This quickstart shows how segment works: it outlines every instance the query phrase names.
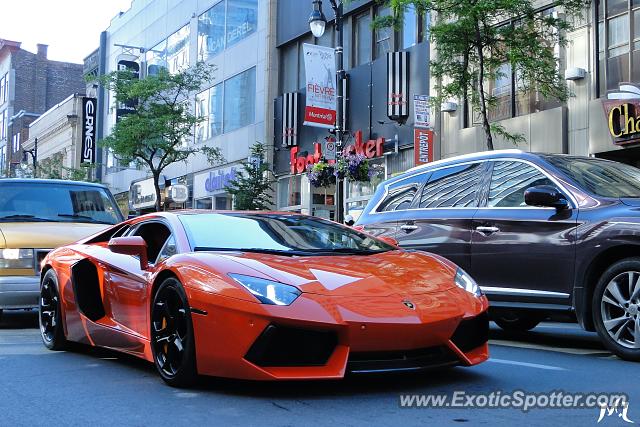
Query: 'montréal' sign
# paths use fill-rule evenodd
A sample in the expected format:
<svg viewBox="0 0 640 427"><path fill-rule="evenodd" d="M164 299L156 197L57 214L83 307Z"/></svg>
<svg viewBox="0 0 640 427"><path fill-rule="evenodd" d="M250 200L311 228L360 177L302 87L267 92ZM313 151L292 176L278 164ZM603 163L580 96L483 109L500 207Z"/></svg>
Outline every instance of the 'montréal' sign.
<svg viewBox="0 0 640 427"><path fill-rule="evenodd" d="M335 52L333 48L316 45L306 44L306 42L303 46L306 81L306 102L304 120L304 125L333 129L335 126L336 117L335 56Z"/></svg>

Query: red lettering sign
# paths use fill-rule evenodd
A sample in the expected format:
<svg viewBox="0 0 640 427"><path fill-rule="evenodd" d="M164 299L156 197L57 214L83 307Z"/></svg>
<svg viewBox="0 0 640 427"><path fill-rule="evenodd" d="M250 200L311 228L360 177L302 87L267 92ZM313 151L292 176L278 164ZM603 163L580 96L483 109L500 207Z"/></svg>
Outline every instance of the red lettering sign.
<svg viewBox="0 0 640 427"><path fill-rule="evenodd" d="M385 139L382 137L380 137L375 140L370 140L364 143L362 139L362 131L358 130L355 134L355 144L347 146L344 150L348 153L352 153L361 154L370 159L376 157L381 157L383 154L384 143Z"/></svg>
<svg viewBox="0 0 640 427"><path fill-rule="evenodd" d="M315 143L314 146L315 150L314 154L309 154L306 156L297 156L300 148L296 146L291 148L290 153L290 166L292 174L300 174L305 172L307 165L312 165L319 162L322 155L321 143Z"/></svg>

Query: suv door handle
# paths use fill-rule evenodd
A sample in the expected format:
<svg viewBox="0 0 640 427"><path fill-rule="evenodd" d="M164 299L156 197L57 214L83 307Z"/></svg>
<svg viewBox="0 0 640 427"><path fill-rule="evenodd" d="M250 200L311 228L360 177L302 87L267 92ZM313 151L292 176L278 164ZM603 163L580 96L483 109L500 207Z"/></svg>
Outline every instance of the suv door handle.
<svg viewBox="0 0 640 427"><path fill-rule="evenodd" d="M411 224L405 224L401 226L400 225L400 230L401 229L407 232L416 230L417 228L418 230L418 226Z"/></svg>
<svg viewBox="0 0 640 427"><path fill-rule="evenodd" d="M477 226L475 230L481 233L486 234L492 234L500 231L501 230L497 227L493 226Z"/></svg>

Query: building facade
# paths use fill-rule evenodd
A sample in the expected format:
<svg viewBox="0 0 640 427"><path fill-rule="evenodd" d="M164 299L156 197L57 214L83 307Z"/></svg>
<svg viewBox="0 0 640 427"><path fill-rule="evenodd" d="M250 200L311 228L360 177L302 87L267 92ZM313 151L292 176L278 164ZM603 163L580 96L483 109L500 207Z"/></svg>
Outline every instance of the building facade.
<svg viewBox="0 0 640 427"><path fill-rule="evenodd" d="M96 98L86 96L82 94L73 94L44 113L29 125L27 140L22 142L23 150L31 152L33 156L37 156L37 166L40 170L40 176L68 179L95 179L93 170L88 168L83 169L83 165L93 164L96 154L96 126L97 102Z"/></svg>
<svg viewBox="0 0 640 427"><path fill-rule="evenodd" d="M21 42L0 39L0 176L14 176L23 158L21 145L28 137L28 125L43 113L73 93L83 93L85 84L82 75L82 65L56 61L47 59L47 45L37 44L37 53L29 52L21 48Z"/></svg>
<svg viewBox="0 0 640 427"><path fill-rule="evenodd" d="M166 0L133 0L130 9L113 18L101 44L98 55L103 57L105 74L124 67L139 73L141 78L154 73L162 66L172 73L203 61L216 67L212 77L200 93L194 93L191 100L195 113L205 119L194 131L194 137L186 144L219 148L225 160L225 164L213 167L201 153L191 156L188 161L174 164L165 169L163 185L185 185L189 191L189 197L179 206L207 208L218 207L231 208L231 198L224 193L224 186L211 184L235 170L240 162L248 158L250 146L256 143L270 144L273 123L270 119L272 106L269 81L273 77L272 36L274 0L187 0L178 2ZM130 208L139 211L151 208L155 200L149 192L150 186L147 171L134 165L123 164L111 153L105 150L102 155L102 179L118 198L128 194ZM117 121L117 109L113 102L112 94L107 93L100 100L101 119L105 137ZM86 61L88 69L93 61Z"/></svg>
<svg viewBox="0 0 640 427"><path fill-rule="evenodd" d="M416 121L412 107L414 98L422 99L430 93L428 64L430 52L427 34L428 16L419 16L412 7L405 11L403 27L396 31L390 28L371 30L371 24L375 17L389 15L391 10L372 1L358 0L344 5L344 59L347 76L345 109L346 147L365 154L377 168L378 173L367 183L344 181L345 213L356 217L372 195L377 184L386 178L414 166L414 148L416 136ZM300 212L331 219L335 218L335 187L316 188L311 185L304 171L307 165L317 162L323 155L323 146L335 137L329 129L304 125L307 86L303 48L304 44L334 47L336 42L335 24L329 21L322 37L316 38L311 34L307 20L312 8L311 0L279 0L277 14L277 48L280 66L277 96L275 100L274 172L277 178L277 209ZM329 2L325 1L323 7L328 20L334 18ZM397 115L390 112L394 105L402 107L403 112ZM405 52L405 56L388 55L393 52ZM393 81L398 83L397 89L390 87Z"/></svg>
<svg viewBox="0 0 640 427"><path fill-rule="evenodd" d="M519 91L516 77L506 65L505 77L489 83L491 94L498 98L498 107L490 112L491 120L502 124L507 131L524 136L525 141L516 145L497 137L495 143L496 148L518 148L529 151L549 152L606 158L640 166L640 128L636 127L637 119L636 114L640 114L640 5L633 1L602 0L592 2L590 6L575 23L573 30L566 34L568 42L567 46L557 46L562 72L572 94L566 103L545 99L539 93ZM486 149L481 124L471 107L465 107L464 100L453 100L457 107L441 114L440 140L441 144L440 156L447 157ZM554 7L553 2L543 1L539 3L539 14L557 14L562 12Z"/></svg>

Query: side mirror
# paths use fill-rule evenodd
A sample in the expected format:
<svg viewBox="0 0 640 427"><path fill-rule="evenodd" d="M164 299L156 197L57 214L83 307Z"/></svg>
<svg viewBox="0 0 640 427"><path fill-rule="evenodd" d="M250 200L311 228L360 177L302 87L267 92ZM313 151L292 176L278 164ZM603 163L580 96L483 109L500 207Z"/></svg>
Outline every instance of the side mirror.
<svg viewBox="0 0 640 427"><path fill-rule="evenodd" d="M525 190L524 197L525 203L530 206L553 207L557 209L566 209L569 205L567 199L560 193L558 189L553 186L547 185L539 185L537 186L531 187Z"/></svg>
<svg viewBox="0 0 640 427"><path fill-rule="evenodd" d="M143 238L139 236L128 236L126 237L120 237L112 238L108 243L108 247L112 252L121 254L138 256L140 261L140 269L145 270L148 266L147 245Z"/></svg>
<svg viewBox="0 0 640 427"><path fill-rule="evenodd" d="M387 236L382 236L378 237L378 239L384 242L393 246L397 247L399 246L399 242L394 238Z"/></svg>

